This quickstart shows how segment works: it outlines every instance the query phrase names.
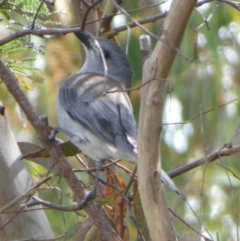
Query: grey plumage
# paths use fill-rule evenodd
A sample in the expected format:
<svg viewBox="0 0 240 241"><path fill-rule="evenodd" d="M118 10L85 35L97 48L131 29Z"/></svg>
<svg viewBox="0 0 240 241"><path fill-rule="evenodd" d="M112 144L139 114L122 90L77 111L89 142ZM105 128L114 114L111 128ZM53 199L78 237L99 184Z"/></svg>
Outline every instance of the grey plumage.
<svg viewBox="0 0 240 241"><path fill-rule="evenodd" d="M128 58L120 47L111 41L103 38L95 38L87 32L76 32L76 36L81 40L84 45L86 56L85 62L80 71L68 78L63 84L60 89L57 105L57 113L60 126L65 129L67 125L67 130L74 134L72 141L85 154L96 161L100 161L112 158L117 159L125 159L136 163L136 124L133 116L131 103L126 92L121 90L131 87L132 71Z"/></svg>
<svg viewBox="0 0 240 241"><path fill-rule="evenodd" d="M74 144L79 147L82 152L91 158L96 161L105 160L112 158L117 159L125 159L136 163L136 125L133 117L131 104L128 95L124 92L113 92L123 88L116 82L103 76L95 74L82 74L80 71L67 79L61 87L58 100L57 109L58 118L60 126L73 134L71 139ZM111 91L111 93L106 93L107 91Z"/></svg>
<svg viewBox="0 0 240 241"><path fill-rule="evenodd" d="M95 195L97 181L98 179L98 172L102 162L109 159L122 159L137 164L137 153L136 146L137 130L129 97L127 93L124 89L130 88L133 73L128 59L123 50L117 45L109 40L101 38L95 38L87 32L77 32L76 35L82 42L85 48L86 58L83 66L80 71L68 78L61 86L57 103L57 114L60 127L57 130L65 133L76 146L86 155L97 162L97 167L96 178L93 192L91 193L90 198ZM161 170L162 180L173 190L180 193L172 181L165 172ZM89 197L86 197L82 204L85 204Z"/></svg>

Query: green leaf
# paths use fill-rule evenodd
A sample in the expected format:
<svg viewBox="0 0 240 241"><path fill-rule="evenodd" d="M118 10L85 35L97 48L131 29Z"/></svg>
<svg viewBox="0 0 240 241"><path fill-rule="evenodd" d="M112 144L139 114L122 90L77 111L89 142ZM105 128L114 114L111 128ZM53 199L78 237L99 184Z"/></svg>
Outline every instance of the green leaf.
<svg viewBox="0 0 240 241"><path fill-rule="evenodd" d="M31 85L30 85L25 81L21 81L22 84L26 90L32 91L33 89Z"/></svg>
<svg viewBox="0 0 240 241"><path fill-rule="evenodd" d="M47 152L43 147L35 145L31 143L23 142L19 142L18 144L22 153L22 155L21 159L27 159L31 157L37 158L38 157L45 158L49 158L49 154ZM62 143L61 142L60 146L66 157L70 156L74 156L79 153L80 153L80 150L74 145L69 141L66 142Z"/></svg>
<svg viewBox="0 0 240 241"><path fill-rule="evenodd" d="M9 46L9 48L4 49L8 54L12 54L24 52L27 53L25 52L30 52L30 49L22 46L11 48L14 46Z"/></svg>
<svg viewBox="0 0 240 241"><path fill-rule="evenodd" d="M30 58L26 58L21 60L23 62L31 62L36 60L36 58L34 57Z"/></svg>
<svg viewBox="0 0 240 241"><path fill-rule="evenodd" d="M15 69L22 70L26 70L35 71L33 70L38 71L41 69L29 66L24 66L17 64L11 64L11 67L14 67Z"/></svg>
<svg viewBox="0 0 240 241"><path fill-rule="evenodd" d="M28 74L18 69L16 69L14 68L13 70L12 65L9 65L9 67L13 73L22 75L27 77L28 75Z"/></svg>

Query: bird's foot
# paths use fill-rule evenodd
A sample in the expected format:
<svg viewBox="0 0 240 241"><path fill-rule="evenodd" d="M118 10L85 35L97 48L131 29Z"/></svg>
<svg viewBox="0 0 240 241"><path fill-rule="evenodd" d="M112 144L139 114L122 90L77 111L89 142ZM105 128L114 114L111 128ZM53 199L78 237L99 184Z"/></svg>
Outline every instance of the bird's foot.
<svg viewBox="0 0 240 241"><path fill-rule="evenodd" d="M54 126L51 134L48 138L49 142L50 141L54 140L56 136L60 131L59 129L61 128L55 127Z"/></svg>
<svg viewBox="0 0 240 241"><path fill-rule="evenodd" d="M88 202L96 197L96 190L94 189L90 191L81 202L79 205L79 209L83 208Z"/></svg>
<svg viewBox="0 0 240 241"><path fill-rule="evenodd" d="M50 136L48 138L49 142L50 141L54 140L57 134L61 132L62 133L71 138L75 137L74 136L73 134L67 131L66 130L59 127L54 127L52 132Z"/></svg>

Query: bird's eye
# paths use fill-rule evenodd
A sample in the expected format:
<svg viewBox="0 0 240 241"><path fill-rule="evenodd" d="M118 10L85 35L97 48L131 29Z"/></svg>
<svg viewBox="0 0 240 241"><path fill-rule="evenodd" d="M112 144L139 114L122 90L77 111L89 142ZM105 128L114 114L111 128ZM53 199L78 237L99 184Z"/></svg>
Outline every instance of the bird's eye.
<svg viewBox="0 0 240 241"><path fill-rule="evenodd" d="M111 55L110 54L108 51L104 50L103 51L104 57L107 58Z"/></svg>

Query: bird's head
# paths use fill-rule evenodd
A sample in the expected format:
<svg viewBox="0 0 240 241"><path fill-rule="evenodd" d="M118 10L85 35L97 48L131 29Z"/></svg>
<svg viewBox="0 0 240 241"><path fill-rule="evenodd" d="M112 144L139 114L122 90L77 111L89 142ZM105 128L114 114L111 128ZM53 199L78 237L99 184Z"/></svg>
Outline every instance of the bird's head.
<svg viewBox="0 0 240 241"><path fill-rule="evenodd" d="M86 58L83 66L80 71L86 73L94 73L98 74L105 75L118 83L125 88L131 88L131 82L133 74L129 61L127 57L122 48L110 40L103 38L96 38L89 33L84 31L79 31L74 33L78 38L83 43L85 48Z"/></svg>

